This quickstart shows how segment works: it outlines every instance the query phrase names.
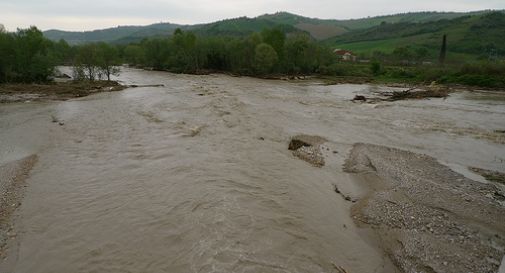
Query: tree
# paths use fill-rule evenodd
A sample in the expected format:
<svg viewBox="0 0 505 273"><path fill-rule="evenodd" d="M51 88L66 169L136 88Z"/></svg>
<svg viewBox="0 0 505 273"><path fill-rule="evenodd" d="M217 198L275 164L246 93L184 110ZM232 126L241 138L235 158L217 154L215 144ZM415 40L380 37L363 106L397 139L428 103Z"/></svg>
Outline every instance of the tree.
<svg viewBox="0 0 505 273"><path fill-rule="evenodd" d="M88 79L86 80L94 81L99 75L99 70L98 65L99 61L98 48L96 44L87 44L79 47L78 49L76 58L74 62L74 79L79 80Z"/></svg>
<svg viewBox="0 0 505 273"><path fill-rule="evenodd" d="M106 43L93 43L84 45L78 47L76 57L74 61L74 79L81 80L85 79L88 80L93 81L97 79L100 80L105 77L109 82L112 75L117 75L120 71L118 66L119 64L118 52L116 48Z"/></svg>
<svg viewBox="0 0 505 273"><path fill-rule="evenodd" d="M376 61L374 61L370 64L370 68L372 72L373 75L376 76L380 75L382 69L381 64L381 63L375 60Z"/></svg>
<svg viewBox="0 0 505 273"><path fill-rule="evenodd" d="M189 32L185 32L179 29L177 29L172 37L171 41L173 46L174 54L171 54L171 61L172 67L181 72L195 72L200 69L200 65L196 46L197 42L197 37L193 33Z"/></svg>
<svg viewBox="0 0 505 273"><path fill-rule="evenodd" d="M13 53L14 57L12 65L13 66L15 81L28 82L40 82L47 81L48 77L52 75L54 68L54 60L48 55L48 49L51 42L45 38L43 36L42 32L33 26L28 29L19 29L14 36Z"/></svg>
<svg viewBox="0 0 505 273"><path fill-rule="evenodd" d="M261 33L262 38L264 43L268 44L272 47L273 47L279 57L284 55L283 54L284 45L286 38L286 36L284 32L279 28L274 28L270 29L264 29Z"/></svg>
<svg viewBox="0 0 505 273"><path fill-rule="evenodd" d="M55 63L53 56L49 53L52 42L45 38L40 30L33 26L27 29L20 29L15 33L9 33L0 31L0 82L46 82L52 74L54 69Z"/></svg>
<svg viewBox="0 0 505 273"><path fill-rule="evenodd" d="M419 61L423 61L429 54L429 50L425 47L419 47L415 49L415 53L416 57Z"/></svg>
<svg viewBox="0 0 505 273"><path fill-rule="evenodd" d="M393 53L392 53L394 58L398 60L403 62L406 61L408 62L414 59L415 54L410 46L406 46L404 47L398 47L394 49Z"/></svg>
<svg viewBox="0 0 505 273"><path fill-rule="evenodd" d="M138 45L134 45L130 44L124 49L124 58L127 63L132 65L136 65L143 64L145 61L145 52L143 48L142 47Z"/></svg>
<svg viewBox="0 0 505 273"><path fill-rule="evenodd" d="M321 62L320 58L321 52L328 52L330 51L320 50L307 34L298 34L287 39L285 43L284 49L285 59L282 65L284 72L293 73L309 73L313 72L320 66Z"/></svg>
<svg viewBox="0 0 505 273"><path fill-rule="evenodd" d="M440 52L439 58L439 62L442 66L445 63L447 47L447 36L445 33L443 36L441 49Z"/></svg>
<svg viewBox="0 0 505 273"><path fill-rule="evenodd" d="M222 37L211 37L211 38L203 40L198 43L199 52L202 56L201 58L203 63L201 64L204 68L214 70L224 71L225 70L229 70L229 66L227 52L227 41Z"/></svg>
<svg viewBox="0 0 505 273"><path fill-rule="evenodd" d="M0 33L0 83L7 82L13 78L15 58L14 45L14 36L7 33Z"/></svg>
<svg viewBox="0 0 505 273"><path fill-rule="evenodd" d="M72 62L72 48L65 40L61 39L57 42L53 42L50 47L49 52L54 59L56 61L60 64L68 64Z"/></svg>
<svg viewBox="0 0 505 273"><path fill-rule="evenodd" d="M169 56L169 50L170 46L167 39L156 38L154 39L149 39L142 41L141 45L145 53L145 61L146 65L151 67L157 70L161 70L165 68L165 64Z"/></svg>
<svg viewBox="0 0 505 273"><path fill-rule="evenodd" d="M278 61L278 56L274 48L270 45L265 43L261 43L256 47L255 52L255 67L257 72L261 74L266 74L271 72L273 67Z"/></svg>
<svg viewBox="0 0 505 273"><path fill-rule="evenodd" d="M252 75L254 72L255 52L257 45L261 43L261 37L258 33L254 33L246 38L240 39L236 39L228 43L228 47L227 58L231 71L241 74Z"/></svg>
<svg viewBox="0 0 505 273"><path fill-rule="evenodd" d="M110 81L112 75L118 75L120 71L119 67L119 60L117 50L116 48L105 43L100 43L97 48L99 52L98 53L97 65L102 73L102 74L106 76L108 81Z"/></svg>

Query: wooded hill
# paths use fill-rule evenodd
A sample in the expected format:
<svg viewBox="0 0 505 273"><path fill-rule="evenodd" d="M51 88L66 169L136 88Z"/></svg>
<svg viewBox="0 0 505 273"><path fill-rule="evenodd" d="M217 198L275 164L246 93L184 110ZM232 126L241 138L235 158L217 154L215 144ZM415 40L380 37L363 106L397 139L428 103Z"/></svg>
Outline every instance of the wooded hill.
<svg viewBox="0 0 505 273"><path fill-rule="evenodd" d="M488 13L491 11L480 11L467 13L443 12L419 12L364 18L360 19L340 20L309 18L285 12L280 12L273 14L267 14L253 18L242 17L224 20L207 24L189 25L181 25L169 23L161 23L144 26L121 26L99 30L80 32L53 30L44 31L44 35L48 38L55 41L63 39L72 44L79 44L91 42L101 42L124 43L136 42L148 37L158 37L170 35L178 28L195 32L198 35L217 35L242 36L277 26L282 28L287 32L303 31L308 33L317 40L322 40L352 32L378 26L384 22L389 23L419 23L432 22L444 19L448 20L465 16L479 15Z"/></svg>
<svg viewBox="0 0 505 273"><path fill-rule="evenodd" d="M469 15L449 20L445 19L435 21L418 23L406 22L390 23L384 22L376 26L370 28L352 31L339 36L326 40L325 43L336 48L343 48L360 53L371 54L375 51L380 51L386 53L391 53L399 48L426 49L431 54L438 54L442 36L447 33L448 39L449 51L455 53L461 54L462 59L470 55L479 58L497 58L505 55L505 13L501 12L492 12L483 14Z"/></svg>

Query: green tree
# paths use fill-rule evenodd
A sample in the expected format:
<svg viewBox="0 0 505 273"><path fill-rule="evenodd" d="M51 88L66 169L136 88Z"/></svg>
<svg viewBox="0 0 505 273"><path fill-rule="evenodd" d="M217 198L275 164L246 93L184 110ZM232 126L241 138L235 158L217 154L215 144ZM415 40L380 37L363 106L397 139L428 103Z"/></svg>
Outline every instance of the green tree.
<svg viewBox="0 0 505 273"><path fill-rule="evenodd" d="M197 51L197 37L193 33L181 31L180 29L177 29L172 37L172 45L173 50L170 61L172 68L174 68L179 72L189 72L193 73L198 71L200 68L200 64L199 55Z"/></svg>
<svg viewBox="0 0 505 273"><path fill-rule="evenodd" d="M15 43L13 35L6 33L0 32L0 83L7 82L11 80L14 76L15 53L14 48Z"/></svg>
<svg viewBox="0 0 505 273"><path fill-rule="evenodd" d="M124 50L124 58L127 63L133 65L139 65L144 63L145 61L145 54L144 50L141 46L137 45L129 44L131 45L126 46Z"/></svg>
<svg viewBox="0 0 505 273"><path fill-rule="evenodd" d="M376 76L380 75L382 71L382 67L381 63L376 60L375 60L371 62L370 67L371 71L374 76Z"/></svg>
<svg viewBox="0 0 505 273"><path fill-rule="evenodd" d="M13 54L14 58L12 64L14 72L15 81L28 82L40 82L47 81L48 77L52 75L54 69L55 63L48 53L48 49L51 43L50 41L43 37L42 32L33 26L28 29L20 29L14 36Z"/></svg>
<svg viewBox="0 0 505 273"><path fill-rule="evenodd" d="M323 51L314 43L308 35L304 34L298 34L287 39L285 43L285 49L284 47L285 56L285 60L283 63L283 68L284 72L291 73L309 73L313 72L321 65L320 56Z"/></svg>
<svg viewBox="0 0 505 273"><path fill-rule="evenodd" d="M99 51L97 44L87 44L78 47L73 69L74 71L74 79L81 80L87 80L94 81L98 77L100 77L100 71L98 65L100 61Z"/></svg>
<svg viewBox="0 0 505 273"><path fill-rule="evenodd" d="M228 61L230 64L230 69L234 72L241 74L250 75L254 74L255 68L255 52L256 48L262 41L261 35L257 33L254 33L245 38L239 39L229 43L228 57Z"/></svg>
<svg viewBox="0 0 505 273"><path fill-rule="evenodd" d="M445 62L446 55L447 49L447 35L444 34L443 36L441 49L440 52L439 58L439 62L442 66Z"/></svg>
<svg viewBox="0 0 505 273"><path fill-rule="evenodd" d="M97 45L98 52L97 65L100 70L101 74L105 75L108 81L110 81L112 75L118 75L120 71L119 67L120 63L118 56L118 53L116 48L106 43L101 43Z"/></svg>
<svg viewBox="0 0 505 273"><path fill-rule="evenodd" d="M276 52L279 57L284 55L283 54L284 45L286 38L286 36L284 32L279 28L274 28L270 29L264 29L261 33L262 38L263 42L270 45Z"/></svg>
<svg viewBox="0 0 505 273"><path fill-rule="evenodd" d="M72 61L72 48L65 40L61 39L57 42L53 42L50 46L49 53L54 60L59 64L70 64Z"/></svg>
<svg viewBox="0 0 505 273"><path fill-rule="evenodd" d="M145 54L145 64L150 67L156 70L163 70L167 61L169 57L169 51L170 47L168 39L154 38L156 39L147 39L142 42L141 45Z"/></svg>
<svg viewBox="0 0 505 273"><path fill-rule="evenodd" d="M207 69L222 71L229 70L229 66L227 50L228 50L227 43L232 41L227 41L222 37L210 37L210 38L199 41L198 46L201 57L198 58L201 59L201 66Z"/></svg>
<svg viewBox="0 0 505 273"><path fill-rule="evenodd" d="M425 47L419 47L415 49L415 53L416 57L417 60L421 61L425 60L428 56L429 54L429 50Z"/></svg>
<svg viewBox="0 0 505 273"><path fill-rule="evenodd" d="M274 48L270 45L265 43L261 43L256 47L255 52L255 68L258 73L263 75L272 72L273 67L277 64L278 60L278 56Z"/></svg>

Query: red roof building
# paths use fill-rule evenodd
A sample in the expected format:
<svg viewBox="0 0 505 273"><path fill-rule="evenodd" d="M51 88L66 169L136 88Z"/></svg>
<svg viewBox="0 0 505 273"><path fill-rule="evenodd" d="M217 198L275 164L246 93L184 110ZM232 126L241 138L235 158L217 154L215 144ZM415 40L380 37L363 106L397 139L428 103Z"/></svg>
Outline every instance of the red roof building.
<svg viewBox="0 0 505 273"><path fill-rule="evenodd" d="M352 51L341 49L335 49L334 52L338 57L344 61L356 61L357 58L356 55L354 55Z"/></svg>

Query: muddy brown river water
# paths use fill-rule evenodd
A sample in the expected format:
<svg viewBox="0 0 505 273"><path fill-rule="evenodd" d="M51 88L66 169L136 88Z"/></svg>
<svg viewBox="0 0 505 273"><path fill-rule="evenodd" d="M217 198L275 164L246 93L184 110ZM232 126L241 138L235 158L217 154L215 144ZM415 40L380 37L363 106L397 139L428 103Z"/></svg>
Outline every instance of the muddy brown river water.
<svg viewBox="0 0 505 273"><path fill-rule="evenodd" d="M195 76L126 69L118 79L124 83L137 85L164 84L164 87L134 88L61 102L0 104L0 165L37 154L38 160L30 174L22 203L16 211L12 224L17 236L9 240L7 253L0 265L0 272L337 272L395 272L394 266L365 231L356 227L350 214L351 205L334 192L334 184L344 191L357 192L361 190L341 167L354 143L361 142L387 146L429 155L471 179L487 183L483 178L467 170L469 166L504 172L505 169L505 115L505 92L456 92L446 99L386 102L371 105L350 102L355 94L369 94L380 89L392 88L364 85L321 85L316 82L288 82L219 75ZM324 145L325 166L317 168L295 157L287 148L291 137L299 134L318 135L328 140ZM63 123L52 123L52 116Z"/></svg>

